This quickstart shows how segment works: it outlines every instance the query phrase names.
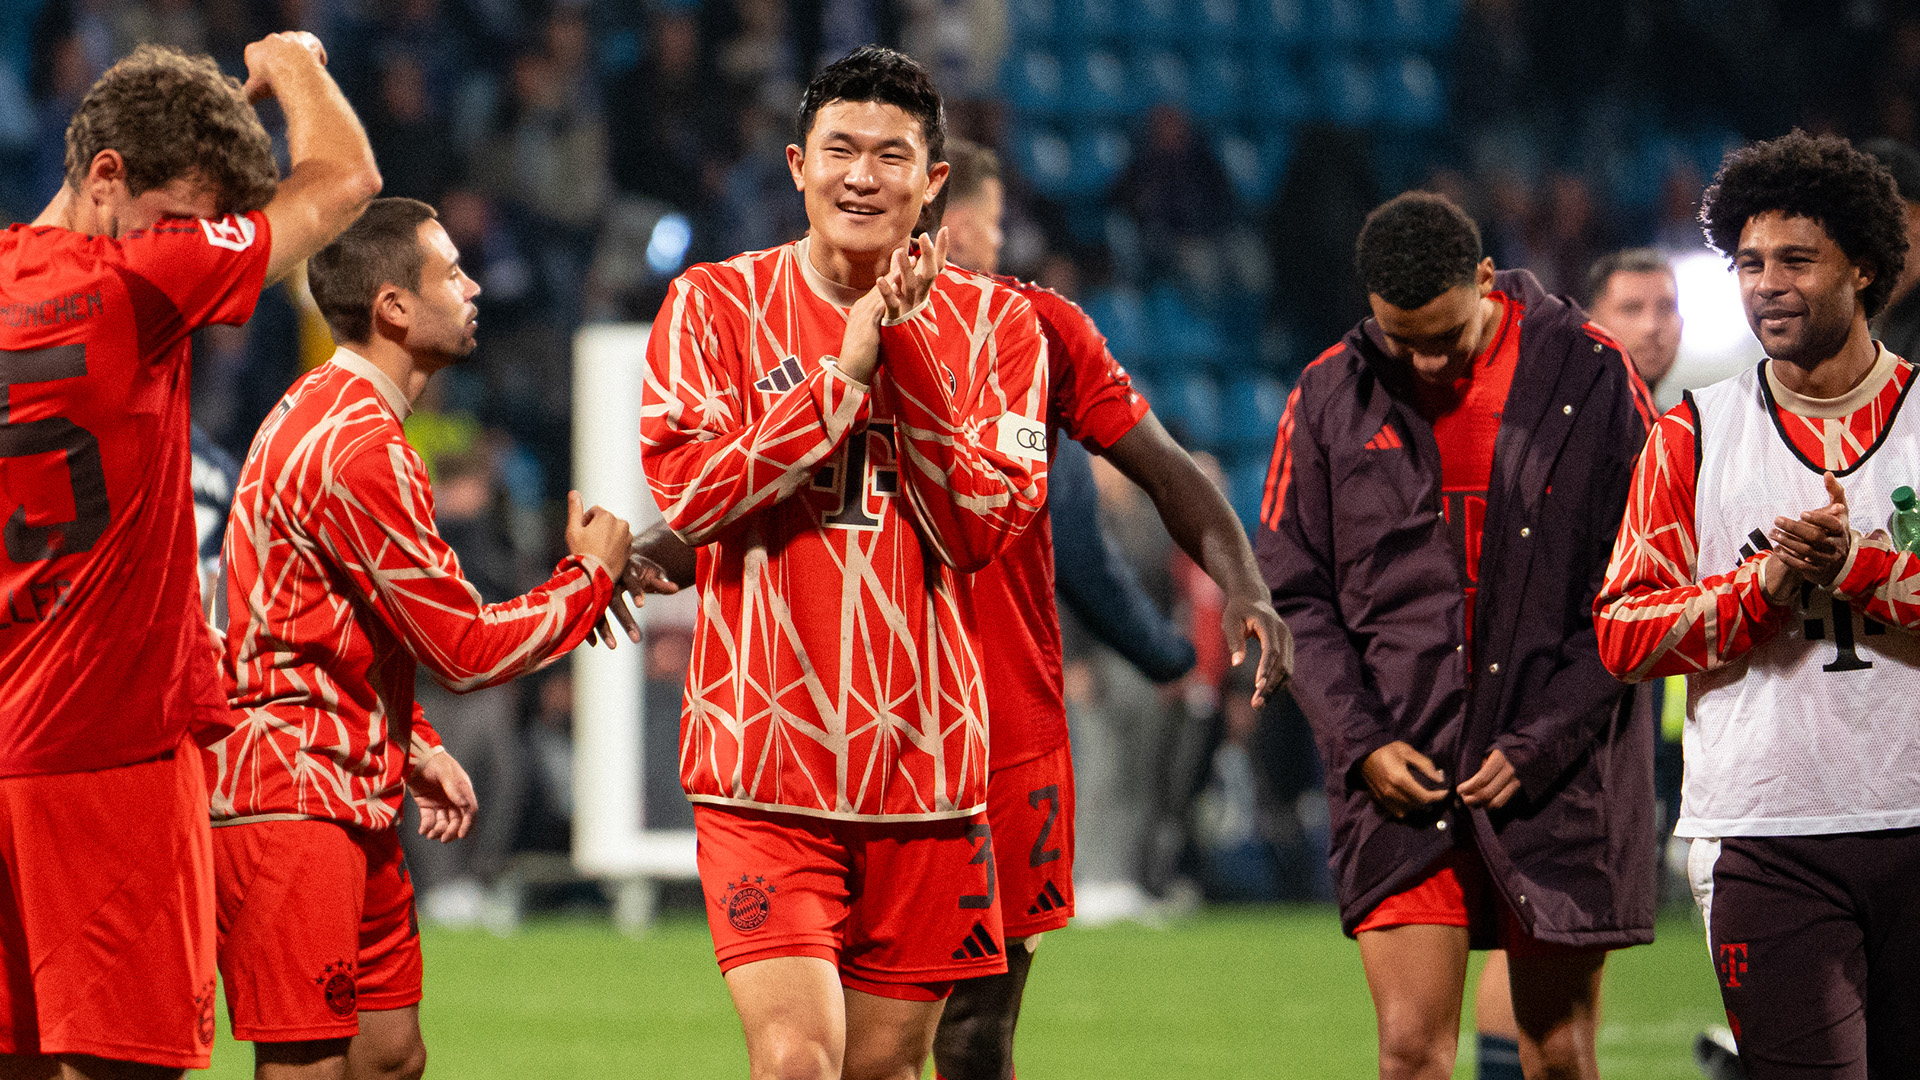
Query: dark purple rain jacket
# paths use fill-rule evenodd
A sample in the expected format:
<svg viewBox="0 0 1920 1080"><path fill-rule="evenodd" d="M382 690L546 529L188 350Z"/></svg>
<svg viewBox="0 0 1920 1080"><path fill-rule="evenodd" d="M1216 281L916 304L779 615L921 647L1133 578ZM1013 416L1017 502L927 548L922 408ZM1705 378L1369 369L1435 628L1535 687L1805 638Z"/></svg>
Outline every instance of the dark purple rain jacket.
<svg viewBox="0 0 1920 1080"><path fill-rule="evenodd" d="M1496 274L1495 288L1524 303L1518 363L1495 443L1479 567L1471 674L1467 669L1463 572L1443 520L1439 451L1432 430L1406 396L1411 368L1386 356L1378 326L1368 319L1302 374L1291 409L1290 462L1273 471L1258 541L1259 564L1297 644L1293 690L1311 724L1326 768L1332 830L1331 867L1347 933L1382 900L1416 883L1433 860L1459 843L1477 846L1509 907L1537 939L1576 946L1618 946L1652 941L1656 870L1651 720L1599 661L1592 614L1648 427L1639 385L1616 346L1584 329L1584 311L1546 292L1528 271ZM1357 767L1373 750L1400 739L1434 759L1452 785L1473 774L1494 746L1504 750L1523 788L1501 811L1468 810L1455 799L1438 813L1396 822L1374 802ZM1367 448L1387 424L1401 445ZM1474 930L1474 947L1491 947L1491 926Z"/></svg>

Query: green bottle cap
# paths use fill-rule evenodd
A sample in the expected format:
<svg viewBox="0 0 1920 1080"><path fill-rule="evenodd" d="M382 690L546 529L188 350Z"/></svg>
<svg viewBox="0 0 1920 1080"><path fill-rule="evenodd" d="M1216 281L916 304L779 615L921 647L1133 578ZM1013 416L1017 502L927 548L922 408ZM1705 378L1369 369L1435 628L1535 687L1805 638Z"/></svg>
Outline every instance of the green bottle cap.
<svg viewBox="0 0 1920 1080"><path fill-rule="evenodd" d="M1912 511L1916 505L1916 495L1914 489L1909 486L1899 486L1892 492L1891 497L1893 503L1898 511Z"/></svg>

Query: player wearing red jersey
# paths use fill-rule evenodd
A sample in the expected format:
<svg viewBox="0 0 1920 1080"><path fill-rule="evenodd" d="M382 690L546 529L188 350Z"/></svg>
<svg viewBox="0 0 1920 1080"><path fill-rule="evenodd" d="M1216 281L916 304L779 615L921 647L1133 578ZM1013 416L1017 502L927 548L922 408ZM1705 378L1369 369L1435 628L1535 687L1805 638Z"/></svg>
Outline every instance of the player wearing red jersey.
<svg viewBox="0 0 1920 1080"><path fill-rule="evenodd" d="M742 1019L754 1077L917 1077L952 981L1006 969L985 807L987 754L985 680L963 577L1004 555L1045 504L1047 376L1043 343L1029 303L992 279L946 266L947 234L907 249L913 225L945 180L941 99L922 67L895 51L867 46L823 70L807 88L788 162L812 226L805 240L691 270L675 281L652 332L641 436L648 480L670 528L695 548L702 595L683 713L682 782L693 801L716 953Z"/></svg>
<svg viewBox="0 0 1920 1080"><path fill-rule="evenodd" d="M412 199L382 199L309 265L313 297L341 346L331 360L299 379L262 425L243 467L227 538L230 625L226 658L237 728L207 750L218 879L220 968L236 1037L256 1042L256 1075L263 1077L419 1077L426 1063L417 1017L422 971L413 900L394 825L402 786L411 789L422 810L421 833L445 841L465 834L476 806L470 783L419 713L412 694L417 663L456 692L496 685L546 664L584 640L604 610L631 539L625 523L597 508L583 517L577 492L570 497L567 557L543 586L512 601L485 605L434 528L432 496L423 460L406 442L401 423L432 374L473 351L479 291L430 207Z"/></svg>
<svg viewBox="0 0 1920 1080"><path fill-rule="evenodd" d="M14 226L0 240L0 594L0 853L8 900L0 909L0 1053L9 1076L168 1076L207 1064L213 1033L214 950L212 860L198 756L185 736L223 731L228 719L200 602L190 481L189 334L204 324L245 322L260 292L346 227L378 189L379 178L357 120L325 71L318 41L307 35L275 35L247 47L248 83L224 77L210 59L146 46L114 66L90 89L67 129L65 184L32 226ZM278 180L268 139L248 100L276 96L287 115L292 172Z"/></svg>
<svg viewBox="0 0 1920 1080"><path fill-rule="evenodd" d="M956 981L933 1045L938 1075L949 1080L1012 1077L1012 1040L1038 935L1065 926L1072 913L1073 777L1068 749L1050 524L1042 517L1000 559L969 577L984 665L995 673L988 685L990 744L987 813L993 829L995 880L1006 938L1008 971ZM1285 681L1291 664L1291 638L1273 611L1244 532L1224 499L1154 418L1084 311L1054 291L1009 277L994 278L1032 302L1048 347L1048 424L1105 455L1150 493L1174 537L1205 567L1228 595L1223 624L1238 664L1249 636L1262 643L1255 704ZM953 264L994 275L1002 246L1000 165L990 149L956 138L947 142L948 179L923 221L948 228ZM692 550L665 529L655 528L638 540L626 583L632 590L673 591L693 582Z"/></svg>
<svg viewBox="0 0 1920 1080"><path fill-rule="evenodd" d="M1624 680L1687 676L1683 796L1675 834L1691 840L1688 866L1744 1074L1755 1079L1908 1075L1920 1053L1920 987L1910 974L1920 950L1913 884L1920 871L1920 746L1911 717L1920 659L1920 561L1876 527L1893 508L1888 496L1920 479L1920 415L1908 406L1916 369L1871 338L1868 320L1885 308L1909 252L1902 205L1886 169L1839 138L1796 133L1731 152L1707 194L1701 217L1712 244L1732 259L1749 323L1769 359L1733 378L1695 392L1658 422L1643 456L1595 614L1602 659Z"/></svg>

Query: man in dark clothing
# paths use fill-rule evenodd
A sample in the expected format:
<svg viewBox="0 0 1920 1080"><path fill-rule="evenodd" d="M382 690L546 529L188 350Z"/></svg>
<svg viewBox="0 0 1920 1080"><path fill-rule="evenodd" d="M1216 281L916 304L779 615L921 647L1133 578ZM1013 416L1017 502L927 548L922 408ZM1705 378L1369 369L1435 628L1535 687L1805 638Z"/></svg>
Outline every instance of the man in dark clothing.
<svg viewBox="0 0 1920 1080"><path fill-rule="evenodd" d="M1887 305L1870 324L1874 338L1882 342L1891 353L1904 358L1920 357L1920 287L1920 259L1914 259L1897 279ZM1886 167L1893 176L1896 188L1905 209L1906 233L1911 250L1920 250L1920 150L1888 137L1863 143L1860 148Z"/></svg>
<svg viewBox="0 0 1920 1080"><path fill-rule="evenodd" d="M1471 219L1441 196L1408 192L1373 211L1357 242L1358 267L1374 313L1305 370L1283 416L1262 510L1258 555L1277 607L1298 638L1296 693L1324 758L1332 823L1332 865L1345 931L1356 936L1378 1015L1382 1077L1450 1077L1453 1065L1469 948L1506 948L1523 1063L1528 1075L1595 1077L1595 1003L1606 950L1653 939L1652 727L1600 663L1590 614L1650 417L1650 400L1618 346L1571 302L1548 295L1527 271L1496 273Z"/></svg>

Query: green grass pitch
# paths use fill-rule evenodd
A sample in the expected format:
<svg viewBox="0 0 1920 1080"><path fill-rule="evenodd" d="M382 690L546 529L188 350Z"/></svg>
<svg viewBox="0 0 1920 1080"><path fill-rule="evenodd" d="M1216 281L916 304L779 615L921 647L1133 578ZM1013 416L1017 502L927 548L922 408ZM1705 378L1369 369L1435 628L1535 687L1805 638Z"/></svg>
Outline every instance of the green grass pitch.
<svg viewBox="0 0 1920 1080"><path fill-rule="evenodd" d="M1372 1014L1355 945L1342 936L1330 907L1215 908L1160 930L1129 926L1050 933L1037 956L1018 1043L1018 1072L1025 1080L1162 1078L1362 1078L1376 1076ZM422 1017L430 1054L428 1076L464 1080L540 1077L651 1078L738 1080L747 1074L742 1040L702 922L677 915L635 940L592 922L537 922L511 938L428 930L424 939L427 981ZM1688 1050L1694 1033L1724 1020L1700 929L1683 911L1662 920L1656 944L1617 953L1607 967L1599 1052L1603 1074L1647 1080L1697 1077ZM251 1048L231 1041L224 1014L212 1070L195 1075L239 1080L251 1075ZM1458 1077L1472 1077L1470 1038L1463 1040Z"/></svg>

